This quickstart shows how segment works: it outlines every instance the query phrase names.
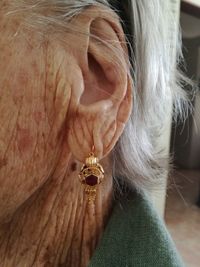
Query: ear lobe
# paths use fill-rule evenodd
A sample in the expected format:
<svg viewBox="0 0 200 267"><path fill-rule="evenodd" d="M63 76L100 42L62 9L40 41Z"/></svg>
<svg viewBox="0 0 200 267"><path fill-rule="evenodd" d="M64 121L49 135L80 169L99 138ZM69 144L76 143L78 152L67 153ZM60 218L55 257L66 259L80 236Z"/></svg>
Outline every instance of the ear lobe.
<svg viewBox="0 0 200 267"><path fill-rule="evenodd" d="M125 40L123 37L123 31L116 16L112 12L107 10L104 13L101 8L93 7L93 12L88 12L86 16L88 21L81 25L82 29L85 26L89 35L85 37L87 41L87 46L84 52L87 53L87 58L83 53L80 65L84 79L84 90L80 99L76 112L70 121L68 140L71 151L78 160L83 162L94 145L96 155L100 159L106 156L112 149L122 133L130 114L132 108L131 83L128 66L126 61L127 51L125 44ZM83 59L86 59L85 64ZM90 20L88 16L92 17Z"/></svg>

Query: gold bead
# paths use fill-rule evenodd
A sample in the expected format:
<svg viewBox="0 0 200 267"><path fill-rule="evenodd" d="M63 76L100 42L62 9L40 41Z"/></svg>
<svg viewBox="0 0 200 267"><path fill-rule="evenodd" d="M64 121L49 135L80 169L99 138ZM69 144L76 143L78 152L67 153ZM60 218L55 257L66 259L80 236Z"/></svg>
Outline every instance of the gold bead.
<svg viewBox="0 0 200 267"><path fill-rule="evenodd" d="M93 153L90 153L89 157L87 158L86 159L85 164L88 166L94 165L98 163L98 158L95 157Z"/></svg>

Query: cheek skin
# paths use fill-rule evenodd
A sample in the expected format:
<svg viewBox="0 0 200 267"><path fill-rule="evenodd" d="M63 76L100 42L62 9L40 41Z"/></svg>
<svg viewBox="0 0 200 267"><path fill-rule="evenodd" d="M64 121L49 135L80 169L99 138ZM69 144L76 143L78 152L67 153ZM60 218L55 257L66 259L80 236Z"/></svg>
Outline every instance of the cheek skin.
<svg viewBox="0 0 200 267"><path fill-rule="evenodd" d="M32 135L31 137L31 133L29 129L25 129L21 128L20 127L17 123L17 131L18 137L16 138L16 142L20 153L23 155L29 154L31 151L34 143L34 139Z"/></svg>
<svg viewBox="0 0 200 267"><path fill-rule="evenodd" d="M19 40L19 43L15 42L15 45L4 48L0 55L0 104L1 124L4 126L0 128L0 220L4 219L11 214L35 192L39 187L43 185L47 178L52 175L62 148L61 144L64 130L63 125L64 125L70 98L70 88L66 86L65 80L61 78L61 74L57 70L61 71L60 62L56 62L51 50L47 51L43 48L37 49L33 49ZM5 70L5 62L8 67ZM3 43L0 43L1 48Z"/></svg>

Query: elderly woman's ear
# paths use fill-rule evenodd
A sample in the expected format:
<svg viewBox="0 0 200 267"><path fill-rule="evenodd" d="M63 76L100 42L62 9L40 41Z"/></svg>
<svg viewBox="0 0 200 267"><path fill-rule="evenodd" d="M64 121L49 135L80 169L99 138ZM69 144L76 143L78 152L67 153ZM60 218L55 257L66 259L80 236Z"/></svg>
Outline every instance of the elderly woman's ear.
<svg viewBox="0 0 200 267"><path fill-rule="evenodd" d="M126 60L127 56L127 52L123 32L117 17L113 13L106 11L106 12L97 7L92 7L84 11L80 16L76 17L75 22L77 29L81 34L73 36L74 40L72 49L73 53L76 57L77 67L77 72L73 73L74 79L71 101L68 114L68 143L71 151L75 158L83 162L85 158L91 150L94 144L95 149L95 153L100 159L108 154L113 148L120 136L129 117L132 108L131 85L129 77L129 71ZM77 83L78 76L81 83Z"/></svg>

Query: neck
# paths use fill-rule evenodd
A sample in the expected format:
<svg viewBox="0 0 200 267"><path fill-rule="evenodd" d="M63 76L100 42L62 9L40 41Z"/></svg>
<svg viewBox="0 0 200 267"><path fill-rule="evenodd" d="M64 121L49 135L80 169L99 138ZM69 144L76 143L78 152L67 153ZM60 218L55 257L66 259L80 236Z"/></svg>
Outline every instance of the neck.
<svg viewBox="0 0 200 267"><path fill-rule="evenodd" d="M100 239L110 212L112 207L112 179L111 175L106 175L104 182L99 187L94 205L88 205L83 188L78 179L78 171L82 166L69 157L68 171L63 169L52 177L29 199L18 209L10 222L1 226L0 261L2 267L13 266L55 266L63 266L86 267Z"/></svg>

